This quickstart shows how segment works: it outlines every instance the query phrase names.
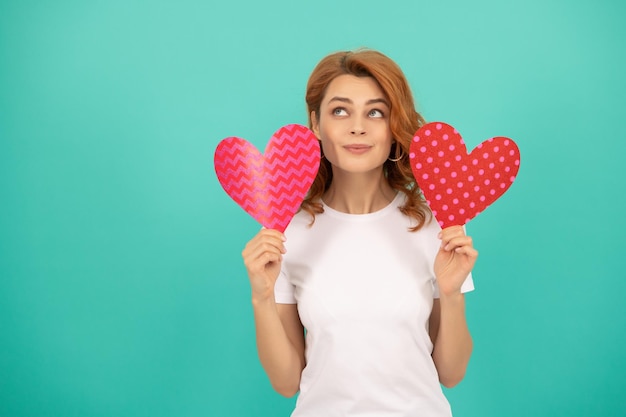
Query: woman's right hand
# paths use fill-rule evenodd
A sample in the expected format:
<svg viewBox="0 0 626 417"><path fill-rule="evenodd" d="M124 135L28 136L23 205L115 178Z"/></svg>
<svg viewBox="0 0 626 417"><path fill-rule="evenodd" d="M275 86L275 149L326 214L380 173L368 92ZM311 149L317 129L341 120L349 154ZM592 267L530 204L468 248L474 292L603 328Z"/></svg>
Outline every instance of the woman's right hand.
<svg viewBox="0 0 626 417"><path fill-rule="evenodd" d="M286 251L284 245L286 239L284 235L276 230L263 228L260 232L249 241L242 252L243 260L250 280L253 300L265 300L273 297L275 283L281 268L282 256Z"/></svg>

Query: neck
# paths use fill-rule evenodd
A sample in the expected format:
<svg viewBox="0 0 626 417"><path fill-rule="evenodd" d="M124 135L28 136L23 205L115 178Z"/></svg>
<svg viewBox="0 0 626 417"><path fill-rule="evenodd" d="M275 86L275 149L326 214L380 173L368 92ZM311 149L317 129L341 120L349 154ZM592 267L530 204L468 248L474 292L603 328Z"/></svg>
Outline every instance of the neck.
<svg viewBox="0 0 626 417"><path fill-rule="evenodd" d="M333 173L332 183L329 188L325 193L323 197L324 202L330 207L338 211L350 214L365 214L374 212L380 210L388 205L395 197L396 191L391 188L384 175L382 170L369 173L361 173L357 174L347 173L336 170Z"/></svg>

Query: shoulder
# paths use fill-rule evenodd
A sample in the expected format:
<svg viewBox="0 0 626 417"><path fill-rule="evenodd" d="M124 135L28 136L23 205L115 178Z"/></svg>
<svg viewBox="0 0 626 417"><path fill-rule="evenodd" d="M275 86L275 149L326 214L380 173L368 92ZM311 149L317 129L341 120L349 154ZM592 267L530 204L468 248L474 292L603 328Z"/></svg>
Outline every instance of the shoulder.
<svg viewBox="0 0 626 417"><path fill-rule="evenodd" d="M320 216L318 215L314 217L309 213L304 210L299 210L294 216L287 227L285 231L285 235L298 234L305 232L307 230L311 229L312 225L315 224L315 219Z"/></svg>
<svg viewBox="0 0 626 417"><path fill-rule="evenodd" d="M440 225L437 222L432 215L427 215L421 228L414 232L410 232L411 235L418 236L421 238L432 237L436 238L441 229ZM411 216L405 214L402 210L405 206L409 198L403 193L399 192L396 198L393 200L396 207L396 217L402 218L409 229L413 228L418 225L418 220Z"/></svg>

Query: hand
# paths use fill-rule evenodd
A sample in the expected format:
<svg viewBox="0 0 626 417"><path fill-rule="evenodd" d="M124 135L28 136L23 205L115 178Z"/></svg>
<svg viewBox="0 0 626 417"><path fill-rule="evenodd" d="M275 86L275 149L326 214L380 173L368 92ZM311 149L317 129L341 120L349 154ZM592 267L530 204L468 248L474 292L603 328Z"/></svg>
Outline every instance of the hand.
<svg viewBox="0 0 626 417"><path fill-rule="evenodd" d="M284 245L286 239L283 234L275 230L267 229L263 228L258 234L249 241L242 252L242 256L251 284L253 299L261 300L273 297L274 286L281 268L282 256L286 251Z"/></svg>
<svg viewBox="0 0 626 417"><path fill-rule="evenodd" d="M471 237L465 235L464 227L460 226L452 226L441 231L438 237L441 239L441 246L435 260L434 269L441 296L450 295L460 293L462 285L474 266L478 253L473 246Z"/></svg>

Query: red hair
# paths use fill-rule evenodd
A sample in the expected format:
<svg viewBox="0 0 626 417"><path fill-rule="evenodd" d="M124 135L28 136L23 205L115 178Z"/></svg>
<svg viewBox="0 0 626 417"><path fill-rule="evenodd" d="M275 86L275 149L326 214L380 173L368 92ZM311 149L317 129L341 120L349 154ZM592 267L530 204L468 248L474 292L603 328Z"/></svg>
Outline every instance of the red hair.
<svg viewBox="0 0 626 417"><path fill-rule="evenodd" d="M395 141L390 157L394 159L401 155L401 160L395 162L387 160L383 166L389 185L394 189L406 195L406 203L399 209L406 215L416 220L418 224L410 230L414 231L419 230L430 217L430 211L417 184L410 168L409 147L414 134L425 122L422 116L416 111L412 94L408 82L399 66L393 61L382 53L372 50L363 50L339 52L327 56L320 61L311 74L307 84L306 99L309 117L309 127L312 127L311 113L314 112L319 119L320 107L328 86L337 76L347 74L359 77L371 77L376 80L390 104L389 124L392 135ZM324 212L320 199L332 181L332 169L329 160L322 159L318 173L301 208L310 214L315 221L315 215Z"/></svg>

